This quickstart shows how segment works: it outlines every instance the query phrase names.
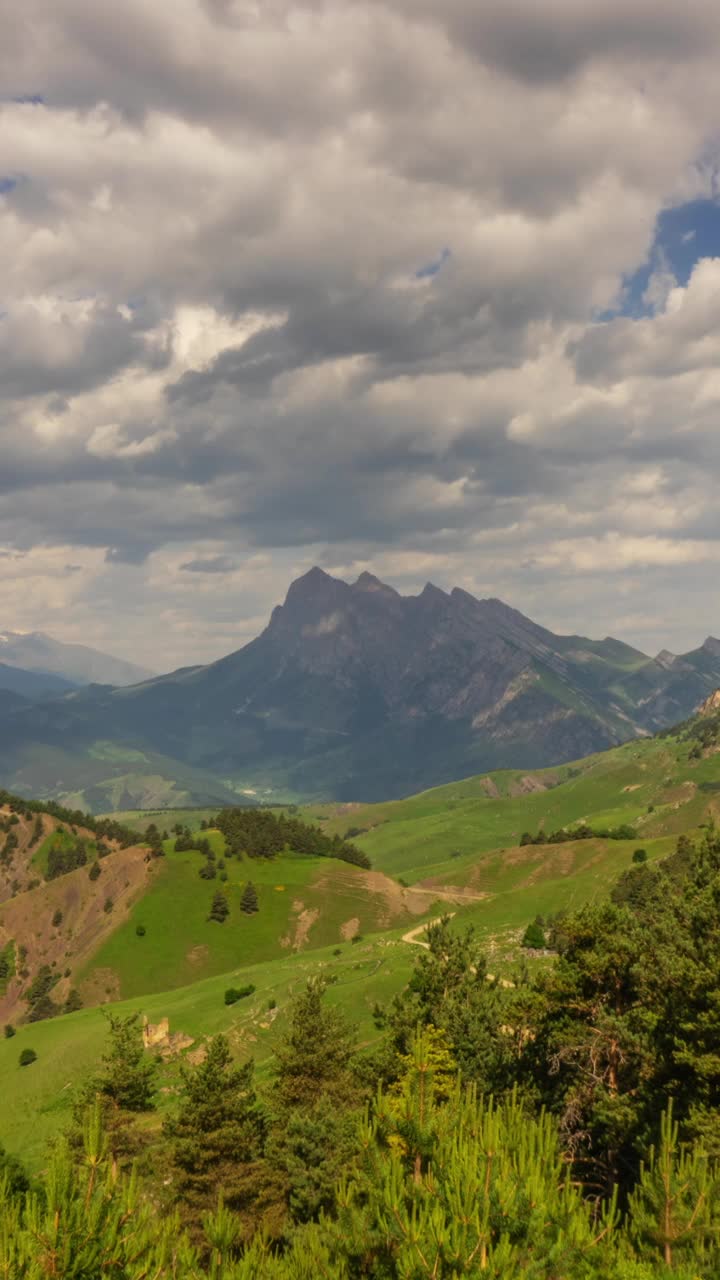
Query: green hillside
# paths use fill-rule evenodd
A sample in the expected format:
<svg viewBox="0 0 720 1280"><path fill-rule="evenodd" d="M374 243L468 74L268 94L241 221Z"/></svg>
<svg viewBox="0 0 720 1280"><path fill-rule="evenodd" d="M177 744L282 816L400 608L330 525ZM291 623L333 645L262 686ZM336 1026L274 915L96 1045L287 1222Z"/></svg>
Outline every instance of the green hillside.
<svg viewBox="0 0 720 1280"><path fill-rule="evenodd" d="M589 822L596 829L630 824L642 843L698 825L714 807L713 787L720 782L720 759L712 753L700 759L689 759L690 746L685 739L669 736L632 742L558 768L530 772L506 770L473 777L387 804L308 807L307 813L330 832L353 833L352 840L370 856L374 866L411 883L428 877L457 879L482 853L517 845L525 831L536 833Z"/></svg>
<svg viewBox="0 0 720 1280"><path fill-rule="evenodd" d="M244 965L275 959L285 952L342 944L355 934L375 933L394 924L408 926L415 918L391 883L336 860L288 853L272 860L260 859L226 860L227 881L199 879L202 860L196 851L174 852L168 840L168 852L147 892L133 905L122 922L77 976L82 991L102 1000L107 992L126 998L184 985ZM208 919L211 903L218 890L226 896L230 913L222 925ZM249 880L258 889L258 912L248 916L241 911L241 892ZM208 833L220 860L225 846L219 832ZM434 897L428 896L426 911L436 908ZM137 936L138 925L145 929L144 936Z"/></svg>
<svg viewBox="0 0 720 1280"><path fill-rule="evenodd" d="M311 974L322 973L332 978L327 999L338 1007L352 1007L353 1020L359 1023L361 1042L376 1037L372 1016L374 1002L387 1000L407 982L414 958L414 949L395 936L342 945L339 955L334 946L303 955L290 954L266 963L230 968L226 973L169 992L161 991L111 1006L120 1016L140 1009L152 1024L167 1016L172 1034L179 1031L201 1044L204 1038L222 1031L229 1035L235 1052L243 1059L251 1054L257 1061L261 1076L271 1057L273 1045L284 1028L288 1001ZM4 1108L0 1126L0 1140L33 1168L39 1167L48 1138L68 1122L75 1083L89 1073L98 1061L108 1031L102 1009L95 1006L55 1019L19 1027L13 1039L0 1039L0 1089L4 1098L12 1098L12 1107ZM238 981L256 986L254 995L229 1007L224 1004L224 990ZM18 1065L19 1053L30 1045L39 1056L34 1070L22 1070ZM163 1066L164 1085L171 1088L177 1072L176 1060ZM274 999L276 1009L267 1007Z"/></svg>
<svg viewBox="0 0 720 1280"><path fill-rule="evenodd" d="M236 1054L266 1061L290 996L311 972L327 972L338 978L330 999L342 1005L352 990L352 1012L367 1040L377 1034L370 1014L374 1003L400 989L407 979L425 923L444 912L453 915L453 930L472 923L481 937L494 973L510 975L519 958L521 935L531 919L603 899L642 846L651 865L673 852L679 834L695 835L713 817L720 789L720 760L712 733L703 739L680 734L634 742L560 768L532 773L508 770L467 779L396 802L379 805L314 806L301 811L326 833L351 839L373 861L371 871L332 858L285 852L274 858L229 857L220 831L203 829L214 815L208 808L125 812L123 820L140 831L182 825L210 844L219 873L212 880L199 877L205 858L196 848L175 849L175 838L164 841L164 855L142 870L142 847L111 852L96 886L91 884L85 866L12 898L1 910L13 925L13 945L22 943L22 922L44 914L72 899L76 886L102 903L111 872L120 887L132 872L136 877L85 952L79 950L69 982L80 989L86 1009L18 1028L15 1038L0 1041L0 1082L16 1105L0 1124L0 1140L38 1160L45 1136L62 1125L69 1109L69 1084L96 1059L105 1027L99 1004L142 1010L152 1022L162 1018L194 1040L228 1029ZM592 838L521 844L523 837L575 828L584 822L594 829ZM239 981L256 985L253 997L227 1009L223 990ZM18 1052L27 1043L43 1061L42 1071L18 1071ZM229 913L223 924L207 918L217 890L226 895ZM245 914L239 902L248 880L256 886L259 911ZM57 958L68 955L77 940L58 929ZM49 836L30 855L36 872L43 870ZM620 826L632 829L622 840L607 834Z"/></svg>

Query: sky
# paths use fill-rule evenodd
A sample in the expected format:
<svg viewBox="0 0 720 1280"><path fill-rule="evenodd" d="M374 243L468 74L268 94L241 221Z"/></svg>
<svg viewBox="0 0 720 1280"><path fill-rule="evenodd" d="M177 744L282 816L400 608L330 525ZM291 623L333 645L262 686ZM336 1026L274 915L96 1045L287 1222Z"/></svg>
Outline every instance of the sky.
<svg viewBox="0 0 720 1280"><path fill-rule="evenodd" d="M292 579L314 564L348 579L368 569L406 593L432 582L501 598L556 631L618 636L648 651L689 649L720 629L720 76L720 5L704 0L393 0L128 0L115 8L89 0L0 0L6 18L0 52L0 558L3 629L40 630L109 650L158 670L219 657L256 635Z"/></svg>

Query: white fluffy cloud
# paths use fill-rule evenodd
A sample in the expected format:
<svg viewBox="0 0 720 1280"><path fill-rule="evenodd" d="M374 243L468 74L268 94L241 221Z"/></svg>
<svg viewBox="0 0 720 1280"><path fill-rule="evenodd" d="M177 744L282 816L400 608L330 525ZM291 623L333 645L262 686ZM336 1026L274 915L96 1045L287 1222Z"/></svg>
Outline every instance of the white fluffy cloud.
<svg viewBox="0 0 720 1280"><path fill-rule="evenodd" d="M178 0L171 8L131 0L113 15L87 0L29 0L7 25L0 57L0 228L4 265L0 326L0 564L27 567L26 594L5 593L6 625L48 626L157 665L212 657L248 638L293 575L316 561L349 574L368 567L410 590L428 578L504 597L557 629L616 631L647 645L689 646L720 623L707 583L720 541L717 511L720 255L703 257L685 284L662 261L650 279L642 315L621 314L624 284L649 256L660 211L717 191L720 18L707 0L555 1L389 0Z"/></svg>

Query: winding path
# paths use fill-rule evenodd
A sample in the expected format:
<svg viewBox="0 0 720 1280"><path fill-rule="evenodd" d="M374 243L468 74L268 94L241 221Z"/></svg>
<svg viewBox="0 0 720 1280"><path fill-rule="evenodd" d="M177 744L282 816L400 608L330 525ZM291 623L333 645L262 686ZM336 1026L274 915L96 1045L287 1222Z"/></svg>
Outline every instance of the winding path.
<svg viewBox="0 0 720 1280"><path fill-rule="evenodd" d="M429 942L420 940L419 936L433 925L438 924L444 919L452 918L456 913L450 912L440 917L427 921L405 933L402 937L403 942L429 949Z"/></svg>
<svg viewBox="0 0 720 1280"><path fill-rule="evenodd" d="M423 933L430 927L435 924L441 923L442 920L452 918L456 913L452 912L420 925L405 933L402 937L402 941L412 945L417 945L429 950L429 943L420 939L419 935ZM508 979L502 978L498 979L500 985L505 988L511 988L515 986L515 983ZM487 981L492 982L496 980L496 975L489 973L486 976Z"/></svg>

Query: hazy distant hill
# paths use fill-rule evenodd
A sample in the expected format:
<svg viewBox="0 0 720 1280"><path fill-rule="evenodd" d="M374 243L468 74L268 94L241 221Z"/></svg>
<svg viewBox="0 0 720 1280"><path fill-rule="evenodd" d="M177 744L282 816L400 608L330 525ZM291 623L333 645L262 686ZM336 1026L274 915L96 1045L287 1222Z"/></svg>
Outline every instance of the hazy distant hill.
<svg viewBox="0 0 720 1280"><path fill-rule="evenodd" d="M557 636L498 600L478 600L460 589L446 593L429 584L417 597L403 597L367 573L350 586L315 568L294 583L262 634L243 648L210 666L189 668L127 688L83 688L57 700L0 714L0 782L49 795L77 789L84 761L92 761L93 785L113 794L109 781L132 771L135 786L145 773L158 774L157 757L163 758L162 778L172 783L175 760L189 799L196 799L188 769L207 798L209 780L265 799L281 795L367 800L401 795L460 776L497 767L535 768L570 760L683 719L720 683L720 642L712 639L682 658L662 653L654 660L617 640Z"/></svg>
<svg viewBox="0 0 720 1280"><path fill-rule="evenodd" d="M79 644L72 644L60 642L40 632L20 633L6 631L0 633L0 663L30 671L59 676L72 685L95 683L125 686L150 678L155 674L147 669Z"/></svg>
<svg viewBox="0 0 720 1280"><path fill-rule="evenodd" d="M36 700L63 694L77 688L77 684L63 677L48 672L27 670L0 662L0 689L6 694L16 695L15 705L20 705L26 700ZM3 705L7 706L14 704L6 698Z"/></svg>

